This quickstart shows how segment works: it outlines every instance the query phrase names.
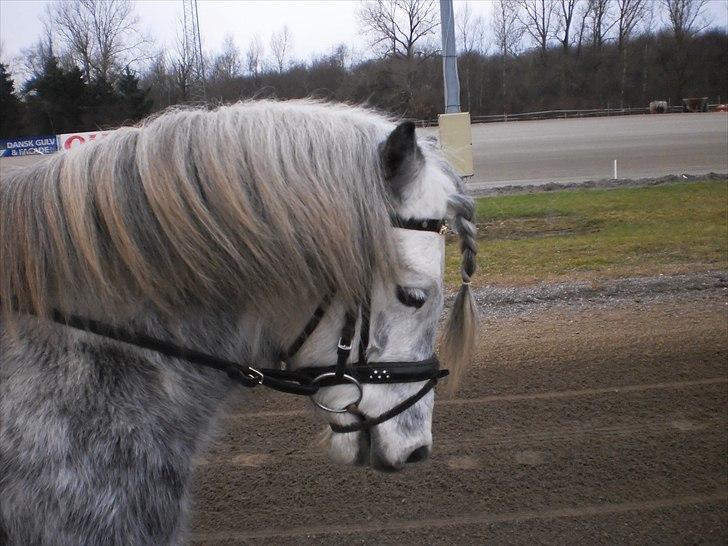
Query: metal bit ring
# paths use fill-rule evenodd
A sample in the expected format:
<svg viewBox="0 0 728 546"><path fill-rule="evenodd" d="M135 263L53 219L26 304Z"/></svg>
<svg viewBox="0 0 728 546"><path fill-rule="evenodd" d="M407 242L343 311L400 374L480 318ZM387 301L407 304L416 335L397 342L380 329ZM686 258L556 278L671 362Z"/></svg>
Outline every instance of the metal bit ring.
<svg viewBox="0 0 728 546"><path fill-rule="evenodd" d="M355 378L345 373L341 378L353 385L358 389L358 396L355 401L347 403L344 408L340 409L331 408L319 402L313 397L310 398L316 406L325 411L333 413L347 413L348 409L347 408L353 404L357 406L363 397L363 388L360 382ZM313 381L314 384L318 383L322 380L327 378L336 376L336 372L330 372L317 376Z"/></svg>

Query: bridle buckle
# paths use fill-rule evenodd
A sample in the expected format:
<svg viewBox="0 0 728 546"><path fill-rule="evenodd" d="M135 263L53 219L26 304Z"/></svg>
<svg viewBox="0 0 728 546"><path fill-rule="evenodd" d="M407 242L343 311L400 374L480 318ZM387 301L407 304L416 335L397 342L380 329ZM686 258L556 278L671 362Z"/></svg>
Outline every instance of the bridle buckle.
<svg viewBox="0 0 728 546"><path fill-rule="evenodd" d="M348 343L344 342L343 338L340 338L338 344L338 349L342 350L343 351L351 351L353 345L351 339Z"/></svg>

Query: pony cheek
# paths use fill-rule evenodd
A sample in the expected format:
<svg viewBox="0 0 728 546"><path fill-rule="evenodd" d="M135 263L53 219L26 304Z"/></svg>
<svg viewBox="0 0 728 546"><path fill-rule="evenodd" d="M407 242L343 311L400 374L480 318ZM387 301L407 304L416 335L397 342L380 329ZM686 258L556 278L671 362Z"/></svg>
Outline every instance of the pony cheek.
<svg viewBox="0 0 728 546"><path fill-rule="evenodd" d="M415 271L420 275L430 278L442 278L444 267L445 248L444 237L436 233L401 230L395 230L400 258L405 268Z"/></svg>

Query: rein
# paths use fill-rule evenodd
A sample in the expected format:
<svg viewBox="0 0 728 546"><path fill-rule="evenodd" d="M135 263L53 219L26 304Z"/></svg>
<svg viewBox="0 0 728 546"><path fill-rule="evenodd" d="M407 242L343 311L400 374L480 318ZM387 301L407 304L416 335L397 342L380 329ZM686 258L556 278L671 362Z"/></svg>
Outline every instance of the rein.
<svg viewBox="0 0 728 546"><path fill-rule="evenodd" d="M334 433L347 433L370 429L400 414L415 404L434 388L439 379L449 374L448 370L442 369L436 356L420 361L392 362L368 362L366 358L370 333L370 295L355 310L346 314L337 348L337 361L335 365L319 367L313 366L296 369L255 368L143 334L116 327L109 324L75 315L54 311L50 317L56 323L161 354L226 373L230 379L245 387L252 388L260 385L286 393L313 397L321 388L347 384L355 386L358 391L357 400L340 409L328 407L312 398L317 407L331 413L350 413L359 421L348 425L328 423ZM368 417L357 407L363 396L363 384L387 384L419 382L426 381L425 385L413 395L376 417ZM298 352L321 322L333 297L327 295L319 305L298 337L279 358L284 364ZM446 227L441 219L417 220L394 218L393 227L444 234ZM361 323L357 363L347 364L352 350L352 342L360 315Z"/></svg>

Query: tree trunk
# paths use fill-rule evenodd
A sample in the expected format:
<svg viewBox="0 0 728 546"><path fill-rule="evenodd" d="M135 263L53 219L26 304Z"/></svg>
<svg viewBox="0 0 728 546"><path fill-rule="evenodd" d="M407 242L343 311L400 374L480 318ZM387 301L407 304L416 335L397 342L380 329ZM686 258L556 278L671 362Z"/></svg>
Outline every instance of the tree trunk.
<svg viewBox="0 0 728 546"><path fill-rule="evenodd" d="M624 109L625 99L626 86L627 74L627 45L628 44L624 43L621 49L620 55L621 61L621 74L620 97L620 107Z"/></svg>
<svg viewBox="0 0 728 546"><path fill-rule="evenodd" d="M507 58L505 53L503 53L502 58L502 92L503 110L504 114L507 113L507 106L506 102L507 90L506 78L507 72L506 66Z"/></svg>

